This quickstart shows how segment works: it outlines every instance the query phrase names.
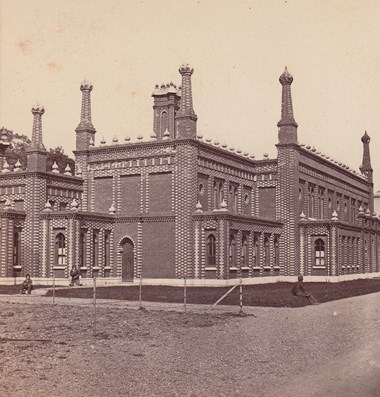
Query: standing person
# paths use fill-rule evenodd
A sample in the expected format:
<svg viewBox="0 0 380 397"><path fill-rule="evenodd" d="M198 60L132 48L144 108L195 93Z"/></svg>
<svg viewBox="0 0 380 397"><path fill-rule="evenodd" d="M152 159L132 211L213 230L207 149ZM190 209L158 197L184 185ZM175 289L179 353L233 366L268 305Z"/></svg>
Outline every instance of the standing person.
<svg viewBox="0 0 380 397"><path fill-rule="evenodd" d="M25 280L22 282L21 287L20 294L25 294L25 291L27 291L27 294L31 295L31 291L33 288L32 282L29 272L26 276Z"/></svg>
<svg viewBox="0 0 380 397"><path fill-rule="evenodd" d="M79 270L77 269L76 265L73 265L70 271L70 273L71 281L69 285L72 286L77 285L81 285L80 282L79 278L80 276Z"/></svg>
<svg viewBox="0 0 380 397"><path fill-rule="evenodd" d="M303 297L308 298L309 302L314 305L319 303L311 294L306 292L304 287L303 284L303 276L301 275L299 276L298 277L298 282L294 284L293 288L292 289L292 294L295 296Z"/></svg>

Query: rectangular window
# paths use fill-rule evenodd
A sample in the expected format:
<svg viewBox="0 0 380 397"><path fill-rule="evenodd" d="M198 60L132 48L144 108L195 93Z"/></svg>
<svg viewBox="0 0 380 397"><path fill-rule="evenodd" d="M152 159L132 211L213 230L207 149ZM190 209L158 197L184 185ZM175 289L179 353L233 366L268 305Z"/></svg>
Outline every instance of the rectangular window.
<svg viewBox="0 0 380 397"><path fill-rule="evenodd" d="M92 266L94 267L98 266L98 252L99 234L99 230L94 230L93 233L93 239L92 243L93 248L92 257Z"/></svg>
<svg viewBox="0 0 380 397"><path fill-rule="evenodd" d="M108 267L109 265L110 267L110 232L105 232L104 239L104 266Z"/></svg>

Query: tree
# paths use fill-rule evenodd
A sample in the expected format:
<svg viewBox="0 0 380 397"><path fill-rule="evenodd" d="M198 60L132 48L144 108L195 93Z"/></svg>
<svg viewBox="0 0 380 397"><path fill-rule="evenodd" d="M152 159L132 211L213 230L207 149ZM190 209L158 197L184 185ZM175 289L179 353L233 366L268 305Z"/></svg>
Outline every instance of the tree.
<svg viewBox="0 0 380 397"><path fill-rule="evenodd" d="M31 141L27 136L18 134L13 132L14 131L4 129L7 135L9 143L11 141L11 145L5 152L5 156L8 163L11 169L13 169L18 160L21 162L21 168L26 170L27 166L27 149L31 143ZM69 165L71 169L71 172L73 172L75 167L75 163L73 159L69 158L64 152L63 146L58 146L53 149L50 148L47 152L47 171L51 171L55 161L57 163L59 172L64 173L67 165Z"/></svg>

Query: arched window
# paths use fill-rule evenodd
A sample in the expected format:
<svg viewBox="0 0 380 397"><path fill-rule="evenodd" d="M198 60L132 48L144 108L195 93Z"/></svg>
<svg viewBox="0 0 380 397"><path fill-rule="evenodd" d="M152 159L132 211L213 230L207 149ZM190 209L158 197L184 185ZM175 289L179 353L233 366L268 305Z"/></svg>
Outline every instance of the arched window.
<svg viewBox="0 0 380 397"><path fill-rule="evenodd" d="M253 245L253 266L255 267L259 266L260 261L259 258L259 240L258 236L254 236Z"/></svg>
<svg viewBox="0 0 380 397"><path fill-rule="evenodd" d="M269 266L270 264L270 257L269 242L269 238L267 237L265 237L264 242L264 266Z"/></svg>
<svg viewBox="0 0 380 397"><path fill-rule="evenodd" d="M21 236L19 232L15 232L14 234L13 249L13 266L20 266L21 264Z"/></svg>
<svg viewBox="0 0 380 397"><path fill-rule="evenodd" d="M79 255L79 266L81 267L85 267L86 265L86 258L85 260L86 252L86 234L85 232L81 232L80 235L80 242L79 246L80 250Z"/></svg>
<svg viewBox="0 0 380 397"><path fill-rule="evenodd" d="M219 209L221 204L223 200L223 182L221 181L214 181L214 207L215 209Z"/></svg>
<svg viewBox="0 0 380 397"><path fill-rule="evenodd" d="M323 240L321 239L317 239L314 244L315 256L315 265L318 266L325 266L325 244Z"/></svg>
<svg viewBox="0 0 380 397"><path fill-rule="evenodd" d="M163 111L161 114L161 133L163 134L168 128L168 115L166 111Z"/></svg>
<svg viewBox="0 0 380 397"><path fill-rule="evenodd" d="M230 239L229 254L229 261L230 267L236 267L236 241L234 236L232 235L230 235Z"/></svg>
<svg viewBox="0 0 380 397"><path fill-rule="evenodd" d="M236 187L234 187L233 198L233 211L236 212L238 211L238 188Z"/></svg>
<svg viewBox="0 0 380 397"><path fill-rule="evenodd" d="M104 266L106 266L106 267L110 266L110 233L108 232L106 232L104 236Z"/></svg>
<svg viewBox="0 0 380 397"><path fill-rule="evenodd" d="M213 204L214 209L218 209L219 207L219 199L218 184L215 180L214 183L214 198L213 196L214 206Z"/></svg>
<svg viewBox="0 0 380 397"><path fill-rule="evenodd" d="M211 234L210 234L207 239L206 248L206 266L214 267L216 264L216 243L215 236Z"/></svg>
<svg viewBox="0 0 380 397"><path fill-rule="evenodd" d="M62 233L58 233L55 239L55 251L56 265L61 266L67 265L66 264L66 254L65 237Z"/></svg>
<svg viewBox="0 0 380 397"><path fill-rule="evenodd" d="M247 237L245 236L243 236L242 241L242 247L241 262L241 266L243 267L247 267L248 265L248 244Z"/></svg>
<svg viewBox="0 0 380 397"><path fill-rule="evenodd" d="M275 267L279 267L279 241L278 237L275 237L274 242L274 265Z"/></svg>
<svg viewBox="0 0 380 397"><path fill-rule="evenodd" d="M93 232L92 241L93 245L92 250L93 248L92 257L92 266L97 267L98 265L98 251L99 245L98 247L99 241L99 230L94 230Z"/></svg>

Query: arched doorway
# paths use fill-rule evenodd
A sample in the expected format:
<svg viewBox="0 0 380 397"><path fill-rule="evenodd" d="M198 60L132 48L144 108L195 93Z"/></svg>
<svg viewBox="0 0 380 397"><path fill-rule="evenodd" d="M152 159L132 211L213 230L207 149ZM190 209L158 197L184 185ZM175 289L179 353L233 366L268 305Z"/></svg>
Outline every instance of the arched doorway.
<svg viewBox="0 0 380 397"><path fill-rule="evenodd" d="M133 281L134 271L134 247L133 242L129 239L127 238L123 240L121 244L122 248L122 281Z"/></svg>

